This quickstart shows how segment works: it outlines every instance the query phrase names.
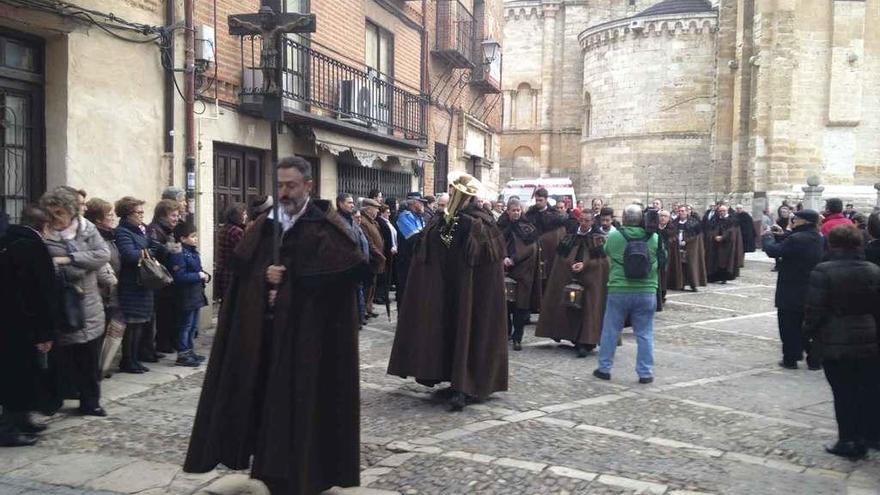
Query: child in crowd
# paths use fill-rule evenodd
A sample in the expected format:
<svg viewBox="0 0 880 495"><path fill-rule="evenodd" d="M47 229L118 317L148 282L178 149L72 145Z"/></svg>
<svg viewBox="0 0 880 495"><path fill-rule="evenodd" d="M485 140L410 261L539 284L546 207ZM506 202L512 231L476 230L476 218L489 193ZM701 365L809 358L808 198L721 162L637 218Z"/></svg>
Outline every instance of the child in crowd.
<svg viewBox="0 0 880 495"><path fill-rule="evenodd" d="M178 340L177 344L178 354L176 365L181 366L196 367L206 358L195 353L193 340L198 329L200 309L208 304L204 291L205 284L210 281L210 275L203 271L200 256L196 246L198 240L195 226L187 222L181 222L174 229L174 236L179 244L176 249L172 250L168 260L169 270L173 276L177 299L179 306Z"/></svg>

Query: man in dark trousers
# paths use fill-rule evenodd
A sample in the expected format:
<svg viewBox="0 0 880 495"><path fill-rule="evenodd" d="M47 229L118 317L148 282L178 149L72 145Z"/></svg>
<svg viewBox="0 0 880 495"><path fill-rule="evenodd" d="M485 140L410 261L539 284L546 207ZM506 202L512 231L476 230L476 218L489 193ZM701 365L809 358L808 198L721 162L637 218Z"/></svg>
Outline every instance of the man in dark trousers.
<svg viewBox="0 0 880 495"><path fill-rule="evenodd" d="M778 260L778 278L775 299L777 310L779 331L782 342L783 360L778 364L787 369L797 369L797 362L803 359L804 348L801 331L803 325L805 302L811 270L823 259L823 238L818 231L819 213L813 210L806 209L795 213L791 220L792 231L782 238L777 238L773 233L781 233L781 227L776 225L764 232L762 239L763 249L768 256ZM807 364L810 369L819 369L820 364L812 359L808 352Z"/></svg>
<svg viewBox="0 0 880 495"><path fill-rule="evenodd" d="M264 482L274 494L317 494L334 486L347 487L359 485L359 402L357 285L368 270L362 251L328 201L310 198L312 179L310 163L298 157L282 158L277 167L280 208L259 217L236 248L231 283L219 315L217 330L184 467L185 472L209 472L219 463L236 470L251 468L251 476ZM281 265L273 265L273 242L276 231L281 231Z"/></svg>

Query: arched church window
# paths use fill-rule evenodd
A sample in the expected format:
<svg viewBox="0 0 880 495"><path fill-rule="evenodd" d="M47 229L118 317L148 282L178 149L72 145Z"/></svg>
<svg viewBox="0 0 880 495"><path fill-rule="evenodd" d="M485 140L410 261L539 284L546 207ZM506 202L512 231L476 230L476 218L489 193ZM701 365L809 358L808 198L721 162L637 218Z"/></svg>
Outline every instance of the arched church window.
<svg viewBox="0 0 880 495"><path fill-rule="evenodd" d="M527 83L523 83L517 86L515 112L515 121L517 129L529 129L533 127L533 92L531 86Z"/></svg>
<svg viewBox="0 0 880 495"><path fill-rule="evenodd" d="M513 165L512 176L524 178L536 176L538 170L534 151L528 146L520 146L515 149L513 155Z"/></svg>

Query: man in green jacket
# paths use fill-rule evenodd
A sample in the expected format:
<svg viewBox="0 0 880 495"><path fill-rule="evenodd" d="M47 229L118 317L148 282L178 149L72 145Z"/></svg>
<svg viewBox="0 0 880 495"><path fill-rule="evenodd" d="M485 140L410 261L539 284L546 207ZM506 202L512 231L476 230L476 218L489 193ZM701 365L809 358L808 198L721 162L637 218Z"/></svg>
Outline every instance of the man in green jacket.
<svg viewBox="0 0 880 495"><path fill-rule="evenodd" d="M593 375L600 379L609 380L617 342L627 318L631 320L637 342L636 370L641 384L653 383L653 321L657 307L656 292L658 288L658 234L648 233L643 226L643 214L639 205L631 205L623 212L623 227L610 233L604 248L610 262L610 272L599 354L599 364Z"/></svg>

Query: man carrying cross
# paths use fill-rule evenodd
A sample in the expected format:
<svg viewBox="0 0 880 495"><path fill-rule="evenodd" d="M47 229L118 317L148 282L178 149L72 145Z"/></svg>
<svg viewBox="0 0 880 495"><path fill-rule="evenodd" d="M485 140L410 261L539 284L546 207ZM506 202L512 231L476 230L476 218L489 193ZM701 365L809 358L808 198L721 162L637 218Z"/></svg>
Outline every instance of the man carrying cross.
<svg viewBox="0 0 880 495"><path fill-rule="evenodd" d="M329 202L310 197L312 182L311 165L301 157L282 158L276 168L281 209L259 216L233 253L233 275L219 315L216 333L184 467L185 472L208 472L220 463L232 469L251 469L251 476L264 482L274 494L316 494L334 486L351 487L359 484L359 396L357 283L369 272L366 260ZM276 226L281 230L281 264L272 261Z"/></svg>

